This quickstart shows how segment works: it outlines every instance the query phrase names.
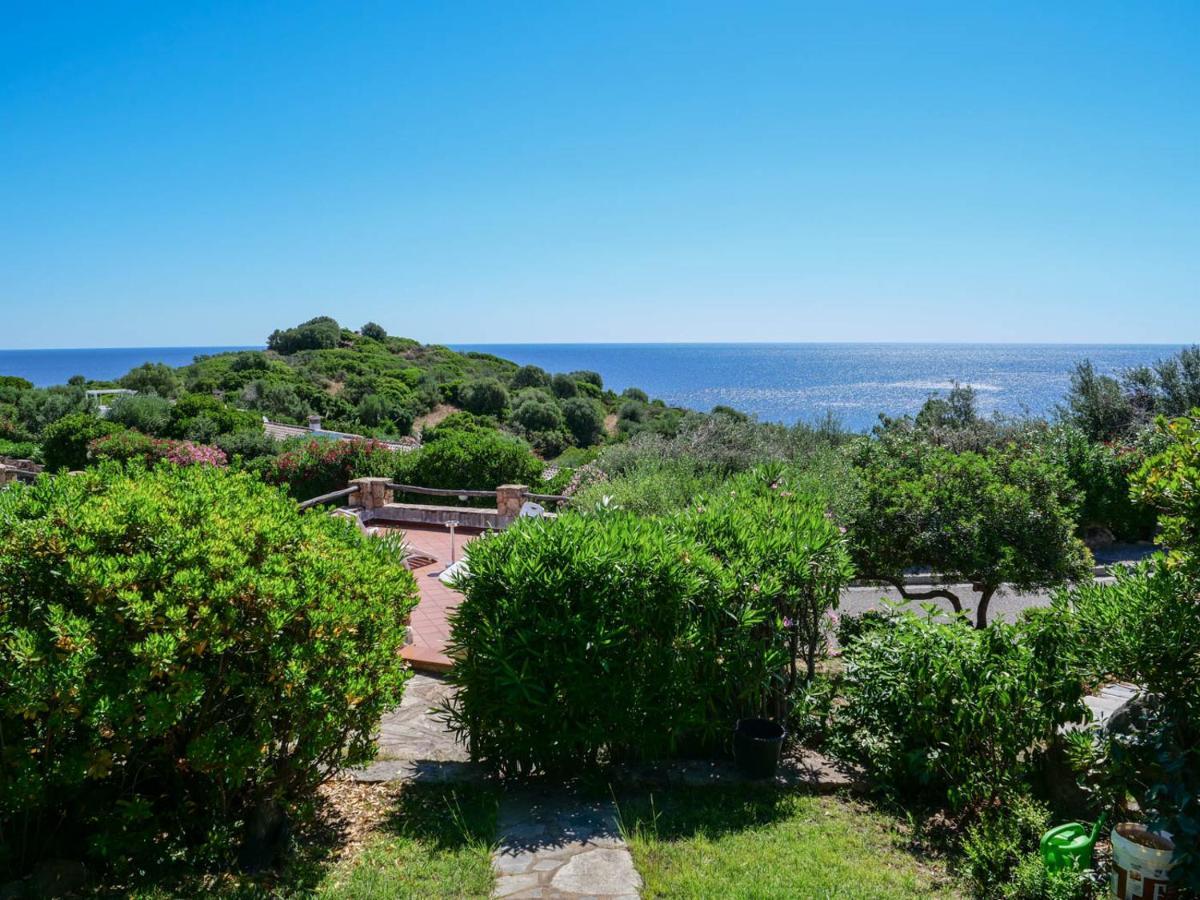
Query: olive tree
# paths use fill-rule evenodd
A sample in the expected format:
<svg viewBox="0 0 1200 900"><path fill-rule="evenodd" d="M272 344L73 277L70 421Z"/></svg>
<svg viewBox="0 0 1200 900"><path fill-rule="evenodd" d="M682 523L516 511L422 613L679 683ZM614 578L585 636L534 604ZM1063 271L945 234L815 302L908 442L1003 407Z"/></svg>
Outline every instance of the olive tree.
<svg viewBox="0 0 1200 900"><path fill-rule="evenodd" d="M956 452L927 443L912 435L888 435L878 440L861 442L854 457L857 491L851 514L851 537L858 570L863 578L892 585L906 600L947 600L957 614L963 611L962 599L949 585L967 582L980 594L976 610L976 627L985 627L990 599L1005 584L1020 590L1044 589L1091 577L1091 555L1074 534L1075 491L1065 473L1036 448L1000 447L978 452ZM917 591L905 584L905 572L926 566L942 577L943 585Z"/></svg>

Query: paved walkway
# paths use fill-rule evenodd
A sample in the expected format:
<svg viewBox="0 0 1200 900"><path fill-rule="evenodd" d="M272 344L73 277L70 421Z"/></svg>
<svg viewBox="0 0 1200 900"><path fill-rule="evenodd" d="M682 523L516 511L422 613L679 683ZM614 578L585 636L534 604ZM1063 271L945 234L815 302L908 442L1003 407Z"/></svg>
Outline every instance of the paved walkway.
<svg viewBox="0 0 1200 900"><path fill-rule="evenodd" d="M404 648L403 655L416 668L426 671L443 672L452 667L452 661L444 652L449 639L448 615L462 599L460 594L444 585L437 577L451 562L451 539L449 529L442 526L406 525L402 529L409 544L417 551L438 561L434 564L413 570L422 597L411 616L412 643ZM464 533L461 529L456 531L454 542L454 555L457 560L462 557L463 547L477 536L478 532Z"/></svg>
<svg viewBox="0 0 1200 900"><path fill-rule="evenodd" d="M610 801L583 801L566 794L526 790L508 793L502 803L499 818L499 844L493 855L493 867L496 874L493 896L518 900L526 898L635 898L639 896L641 882L628 848L619 833L615 804Z"/></svg>

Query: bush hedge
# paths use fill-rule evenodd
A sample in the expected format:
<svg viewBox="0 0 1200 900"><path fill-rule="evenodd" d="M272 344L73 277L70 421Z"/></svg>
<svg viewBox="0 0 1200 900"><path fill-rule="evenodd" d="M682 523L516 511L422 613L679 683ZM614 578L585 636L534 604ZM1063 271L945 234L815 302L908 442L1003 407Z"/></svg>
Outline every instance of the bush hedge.
<svg viewBox="0 0 1200 900"><path fill-rule="evenodd" d="M845 672L842 684L843 703L835 711L835 744L842 755L862 765L879 789L910 800L922 796L958 811L984 808L996 800L1021 792L1039 752L1064 723L1083 720L1082 684L1070 664L1071 629L1065 628L1061 617L1046 611L1035 611L1019 624L994 623L980 630L903 610L892 616L861 621L857 636L842 648Z"/></svg>
<svg viewBox="0 0 1200 900"><path fill-rule="evenodd" d="M336 518L298 514L292 501L250 475L206 466L174 467L132 472L111 465L0 492L0 845L10 872L44 855L81 855L115 863L130 853L141 867L186 845L221 844L260 803L295 799L338 767L362 763L372 755L372 733L382 712L398 703L408 673L398 654L417 593L413 578L387 549Z"/></svg>

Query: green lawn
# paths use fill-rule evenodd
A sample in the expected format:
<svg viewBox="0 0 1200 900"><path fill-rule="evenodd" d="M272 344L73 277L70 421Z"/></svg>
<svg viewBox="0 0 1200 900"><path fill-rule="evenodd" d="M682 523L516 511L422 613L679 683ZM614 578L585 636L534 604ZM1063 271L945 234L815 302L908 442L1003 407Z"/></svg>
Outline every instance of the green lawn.
<svg viewBox="0 0 1200 900"><path fill-rule="evenodd" d="M804 898L904 898L959 895L941 862L924 859L906 849L896 820L839 797L806 795L745 786L724 788L675 789L654 795L628 798L620 801L622 824L645 885L644 897Z"/></svg>
<svg viewBox="0 0 1200 900"><path fill-rule="evenodd" d="M100 886L93 894L102 897L120 896L140 900L168 900L175 897L201 896L240 900L288 898L487 898L492 888L491 852L495 834L499 792L492 786L463 784L454 786L412 785L382 795L383 811L372 815L376 822L358 852L337 855L339 827L347 824L343 819L305 828L297 837L295 851L280 871L255 878L228 873L217 875L181 871L170 877L148 878L138 883Z"/></svg>
<svg viewBox="0 0 1200 900"><path fill-rule="evenodd" d="M496 828L497 794L493 789L459 785L454 788L408 786L401 794L395 808L372 840L350 860L328 869L314 891L317 898L423 898L488 897L492 886L491 852Z"/></svg>

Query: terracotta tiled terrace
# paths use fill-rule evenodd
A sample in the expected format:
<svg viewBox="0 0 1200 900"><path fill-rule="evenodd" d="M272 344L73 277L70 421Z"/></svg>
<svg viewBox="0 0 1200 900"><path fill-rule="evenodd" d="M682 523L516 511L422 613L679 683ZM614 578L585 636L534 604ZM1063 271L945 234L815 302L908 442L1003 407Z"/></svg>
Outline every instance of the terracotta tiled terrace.
<svg viewBox="0 0 1200 900"><path fill-rule="evenodd" d="M448 613L457 606L461 599L461 594L447 587L436 577L451 563L451 535L447 526L407 525L393 526L405 533L408 543L420 554L437 559L436 563L412 570L422 596L411 617L412 643L404 649L403 655L417 668L429 671L447 671L452 665L452 660L444 653L449 637ZM454 540L454 559L461 559L463 548L480 533L471 529L456 529Z"/></svg>

